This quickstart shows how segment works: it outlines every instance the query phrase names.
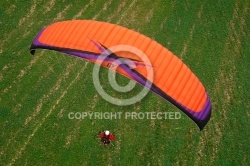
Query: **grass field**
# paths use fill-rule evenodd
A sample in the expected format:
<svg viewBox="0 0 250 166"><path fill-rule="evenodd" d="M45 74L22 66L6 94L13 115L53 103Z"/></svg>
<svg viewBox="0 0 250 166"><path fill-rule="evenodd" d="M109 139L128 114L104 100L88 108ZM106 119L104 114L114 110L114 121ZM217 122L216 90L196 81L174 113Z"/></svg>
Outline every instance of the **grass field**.
<svg viewBox="0 0 250 166"><path fill-rule="evenodd" d="M81 1L49 1L36 0L27 2L15 1L0 1L0 165L203 165L250 165L249 157L250 151L250 134L249 130L250 122L250 94L247 90L250 84L250 0L243 0L193 1L161 0L149 1L130 0L118 1L111 0L103 1L99 0ZM151 92L140 102L126 107L121 107L108 103L97 94L92 81L92 71L94 64L89 63L84 60L52 51L38 50L35 56L30 55L29 48L37 32L47 25L58 21L74 19L89 19L109 22L121 25L137 31L150 37L169 49L184 61L203 83L211 98L213 109L211 119L205 128L200 132L195 124L183 114L180 120L131 120L119 119L113 120L97 119L69 120L68 112L98 111L109 112L143 111L147 112L156 111L180 112L177 108ZM115 132L117 138L112 147L102 147L97 140L97 132L103 129L109 129ZM102 68L104 82L109 70ZM126 78L119 76L118 82L128 82ZM141 89L139 84L134 91Z"/></svg>

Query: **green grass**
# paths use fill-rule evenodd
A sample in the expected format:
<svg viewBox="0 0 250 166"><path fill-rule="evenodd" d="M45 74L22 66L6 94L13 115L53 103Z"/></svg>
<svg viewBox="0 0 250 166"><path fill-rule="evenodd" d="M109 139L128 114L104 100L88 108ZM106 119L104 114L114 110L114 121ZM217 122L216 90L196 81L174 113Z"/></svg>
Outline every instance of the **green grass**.
<svg viewBox="0 0 250 166"><path fill-rule="evenodd" d="M136 1L128 0L121 6L122 2L116 1L110 1L104 2L99 0L91 3L75 1L59 2L52 3L48 2L1 2L0 7L0 127L0 165L146 165L250 165L248 157L249 151L248 145L250 141L249 126L250 95L247 90L250 85L250 50L249 45L250 9L250 2L246 0L239 1L235 0L230 1L222 0L214 2L210 1L198 1L189 0L184 3L179 1ZM143 112L161 111L180 112L179 110L155 94L150 93L140 102L130 106L122 107L110 104L99 96L93 85L92 76L93 64L80 59L55 52L38 50L35 56L29 55L29 47L38 31L45 26L57 21L73 19L88 4L79 19L95 19L119 24L135 30L155 40L166 47L183 60L204 84L211 98L213 106L212 117L205 129L200 132L193 122L182 113L182 120L133 120L129 119L101 120L95 119L71 120L67 117L69 112L81 112L85 111L110 112L145 111ZM104 147L99 144L97 137L97 132L103 129L109 129L115 132L117 137L114 146ZM109 70L102 68L102 82L108 81L107 76ZM142 87L138 84L134 91L123 96L128 97L139 91ZM121 84L129 80L118 74L117 79ZM118 96L109 86L105 84L105 90Z"/></svg>

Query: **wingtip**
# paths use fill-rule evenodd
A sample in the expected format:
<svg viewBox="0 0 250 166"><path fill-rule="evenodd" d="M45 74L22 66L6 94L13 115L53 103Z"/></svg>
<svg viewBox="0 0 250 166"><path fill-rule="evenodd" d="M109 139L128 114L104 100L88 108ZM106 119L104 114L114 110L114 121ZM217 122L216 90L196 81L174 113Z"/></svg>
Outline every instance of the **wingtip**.
<svg viewBox="0 0 250 166"><path fill-rule="evenodd" d="M30 49L30 54L33 55L35 54L35 49Z"/></svg>
<svg viewBox="0 0 250 166"><path fill-rule="evenodd" d="M30 47L30 54L33 55L34 55L36 50L35 51L35 46L32 44Z"/></svg>
<svg viewBox="0 0 250 166"><path fill-rule="evenodd" d="M203 129L204 129L210 119L211 115L211 110L210 112L206 119L199 123L198 122L198 126L201 132Z"/></svg>

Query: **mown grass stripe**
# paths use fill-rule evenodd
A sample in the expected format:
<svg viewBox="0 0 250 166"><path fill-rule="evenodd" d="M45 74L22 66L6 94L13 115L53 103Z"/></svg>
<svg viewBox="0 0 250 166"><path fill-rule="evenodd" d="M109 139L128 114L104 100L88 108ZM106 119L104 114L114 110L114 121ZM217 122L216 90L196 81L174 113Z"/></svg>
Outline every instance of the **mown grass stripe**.
<svg viewBox="0 0 250 166"><path fill-rule="evenodd" d="M219 121L213 119L213 116L210 123L214 123L215 131L214 137L210 138L213 142L212 149L209 161L209 165L213 165L217 157L218 152L220 149L220 142L223 136L224 124L228 119L227 116L227 110L229 110L230 105L236 84L235 75L236 77L236 72L234 69L236 64L235 63L239 54L239 46L240 48L239 42L237 42L239 36L234 34L238 32L235 28L235 25L239 19L238 20L239 3L237 0L234 7L233 17L229 23L229 28L230 26L228 37L225 44L223 54L223 59L221 63L220 68L215 85L214 89L215 97L217 93L218 94L222 94L220 100L223 101L221 105L217 102L213 104L213 111L220 111L215 114L221 117ZM203 157L207 140L207 136L211 130L205 130L204 137L202 136L200 139L198 155L198 159L194 162L196 166L205 161L201 161ZM231 57L228 60L228 54ZM229 71L228 68L232 68ZM224 85L228 85L225 88ZM233 48L232 46L233 43Z"/></svg>
<svg viewBox="0 0 250 166"><path fill-rule="evenodd" d="M102 12L106 11L108 6L112 3L112 0L108 0L110 1L107 1L104 3L102 8L98 11L96 15L93 15L95 16L91 19L95 20L99 17Z"/></svg>
<svg viewBox="0 0 250 166"><path fill-rule="evenodd" d="M120 19L115 23L120 24L121 22L128 13L129 12L131 11L135 4L137 0L133 0L131 4L123 11L121 17L120 15Z"/></svg>
<svg viewBox="0 0 250 166"><path fill-rule="evenodd" d="M84 8L77 13L77 14L73 16L73 19L77 19L81 17L82 17L82 15L86 10L87 9L91 6L93 5L94 1L95 0L90 0L88 4L84 6Z"/></svg>
<svg viewBox="0 0 250 166"><path fill-rule="evenodd" d="M30 65L24 68L24 70L21 70L18 76L17 77L19 81L32 66L39 58L44 53L42 52L43 53L39 56L34 57L31 61ZM54 20L62 19L63 18L63 14L69 9L70 5L68 5L63 11L58 13L57 15L58 16L53 19ZM32 117L34 117L39 113L42 106L42 102L38 104L36 108L37 108L35 112L33 112ZM8 144L7 142L7 145L3 149L0 154L0 158L3 153L4 155L5 150L4 149L7 149L11 142L12 144L13 142L13 140L15 137L12 139L11 138ZM3 90L4 93L8 92L12 85L9 86ZM25 120L24 126L28 124L28 123L32 118L29 117L29 118ZM56 87L55 85L53 89L54 91L59 85L57 81ZM17 131L15 135L16 136L18 136L18 134L21 130L21 129ZM13 84L19 83L15 81L14 80ZM44 97L41 99L45 99L46 98L45 94ZM23 25L23 23L26 19L25 18L22 22ZM32 7L31 6L32 12L34 7ZM72 67L72 64L69 64L69 66L71 65ZM52 94L52 91L50 91L51 93L49 94ZM61 81L61 79L58 80ZM28 18L28 15L27 16ZM67 75L67 72L66 73ZM26 145L25 146L26 148Z"/></svg>
<svg viewBox="0 0 250 166"><path fill-rule="evenodd" d="M13 165L18 158L22 155L23 151L25 151L26 148L29 143L35 134L36 134L37 130L39 130L42 125L55 109L56 107L64 97L67 93L70 88L74 85L79 78L80 75L84 72L86 67L87 67L87 64L85 64L85 66L83 68L77 75L70 83L65 90L57 100L55 104L54 104L46 115L46 116L43 117L42 120L38 121L41 123L38 123L32 132L32 134L28 136L27 140L24 144L18 151L14 157L15 158L12 158L10 163L7 165Z"/></svg>

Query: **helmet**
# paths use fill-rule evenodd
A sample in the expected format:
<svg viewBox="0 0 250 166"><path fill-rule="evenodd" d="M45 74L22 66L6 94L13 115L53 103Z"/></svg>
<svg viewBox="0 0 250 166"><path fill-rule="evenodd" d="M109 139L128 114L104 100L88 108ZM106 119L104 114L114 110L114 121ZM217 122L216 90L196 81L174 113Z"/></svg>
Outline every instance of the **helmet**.
<svg viewBox="0 0 250 166"><path fill-rule="evenodd" d="M107 129L105 132L105 135L109 135L110 133Z"/></svg>

